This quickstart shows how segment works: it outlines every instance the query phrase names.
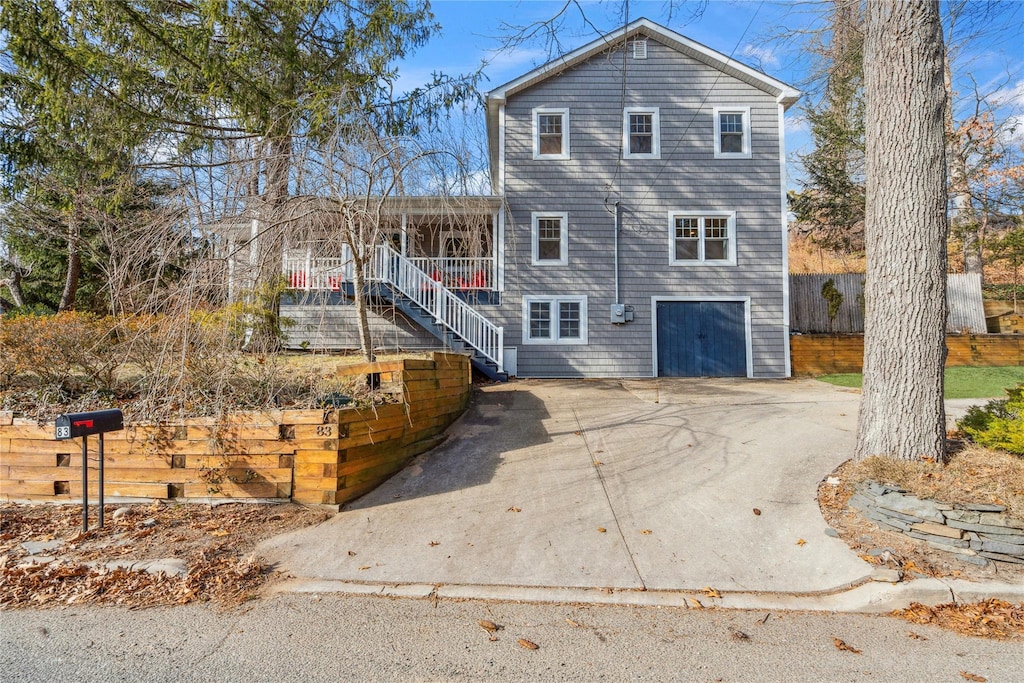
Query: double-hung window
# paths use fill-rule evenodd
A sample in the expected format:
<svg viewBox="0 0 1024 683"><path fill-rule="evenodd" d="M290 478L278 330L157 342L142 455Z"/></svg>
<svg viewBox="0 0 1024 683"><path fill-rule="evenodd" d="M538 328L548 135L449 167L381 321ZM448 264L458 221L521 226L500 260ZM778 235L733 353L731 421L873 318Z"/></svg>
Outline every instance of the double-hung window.
<svg viewBox="0 0 1024 683"><path fill-rule="evenodd" d="M565 160L570 158L569 137L569 109L535 108L533 112L533 125L534 129L533 144L533 159L560 159Z"/></svg>
<svg viewBox="0 0 1024 683"><path fill-rule="evenodd" d="M568 213L543 213L537 212L532 214L531 246L532 264L537 265L568 265Z"/></svg>
<svg viewBox="0 0 1024 683"><path fill-rule="evenodd" d="M624 158L651 159L660 159L660 116L658 108L629 107L624 109L623 128L623 142Z"/></svg>
<svg viewBox="0 0 1024 683"><path fill-rule="evenodd" d="M524 344L587 344L587 296L550 296L548 297L524 297L523 334Z"/></svg>
<svg viewBox="0 0 1024 683"><path fill-rule="evenodd" d="M751 158L750 123L750 112L749 107L741 108L714 107L715 135L714 147L716 158Z"/></svg>
<svg viewBox="0 0 1024 683"><path fill-rule="evenodd" d="M704 212L702 213L670 213L670 263L677 264L709 263L726 264L735 264L735 212Z"/></svg>

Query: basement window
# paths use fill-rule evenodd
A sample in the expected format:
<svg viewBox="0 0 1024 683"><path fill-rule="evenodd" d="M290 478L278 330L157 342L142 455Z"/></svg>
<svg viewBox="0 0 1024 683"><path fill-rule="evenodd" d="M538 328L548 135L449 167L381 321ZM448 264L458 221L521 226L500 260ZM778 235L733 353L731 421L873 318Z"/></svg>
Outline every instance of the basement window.
<svg viewBox="0 0 1024 683"><path fill-rule="evenodd" d="M524 344L587 344L587 296L560 296L558 297L524 297L523 332Z"/></svg>

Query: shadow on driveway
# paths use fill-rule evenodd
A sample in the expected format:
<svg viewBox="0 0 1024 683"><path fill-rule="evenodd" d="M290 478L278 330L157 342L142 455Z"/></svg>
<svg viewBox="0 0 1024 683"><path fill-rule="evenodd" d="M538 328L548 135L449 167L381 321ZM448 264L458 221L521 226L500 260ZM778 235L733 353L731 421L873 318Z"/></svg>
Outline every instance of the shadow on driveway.
<svg viewBox="0 0 1024 683"><path fill-rule="evenodd" d="M351 582L536 586L666 590L714 587L720 590L801 592L831 590L863 578L871 570L843 542L828 536L816 502L816 484L852 452L858 395L811 380L596 380L520 381L476 390L470 409L450 429L448 442L414 460L406 469L320 526L271 539L257 551L297 577Z"/></svg>

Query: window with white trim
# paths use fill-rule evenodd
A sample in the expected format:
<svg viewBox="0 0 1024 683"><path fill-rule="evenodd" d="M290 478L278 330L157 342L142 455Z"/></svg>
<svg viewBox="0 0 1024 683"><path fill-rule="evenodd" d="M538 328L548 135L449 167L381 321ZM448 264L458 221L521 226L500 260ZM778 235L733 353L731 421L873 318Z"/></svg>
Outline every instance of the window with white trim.
<svg viewBox="0 0 1024 683"><path fill-rule="evenodd" d="M524 297L523 312L523 341L527 344L587 344L587 296L546 296L544 297Z"/></svg>
<svg viewBox="0 0 1024 683"><path fill-rule="evenodd" d="M735 108L715 107L713 111L715 124L715 138L714 145L716 158L751 158L750 133L750 108Z"/></svg>
<svg viewBox="0 0 1024 683"><path fill-rule="evenodd" d="M568 265L568 222L567 213L532 213L531 243L532 261L533 265Z"/></svg>
<svg viewBox="0 0 1024 683"><path fill-rule="evenodd" d="M670 213L670 263L677 264L710 263L735 264L735 212L708 212L706 213Z"/></svg>
<svg viewBox="0 0 1024 683"><path fill-rule="evenodd" d="M569 159L569 109L535 108L533 112L533 124L534 130L533 143L534 147L533 154L534 159Z"/></svg>
<svg viewBox="0 0 1024 683"><path fill-rule="evenodd" d="M624 109L623 130L623 158L654 159L660 159L660 114L658 108L650 108L633 107Z"/></svg>

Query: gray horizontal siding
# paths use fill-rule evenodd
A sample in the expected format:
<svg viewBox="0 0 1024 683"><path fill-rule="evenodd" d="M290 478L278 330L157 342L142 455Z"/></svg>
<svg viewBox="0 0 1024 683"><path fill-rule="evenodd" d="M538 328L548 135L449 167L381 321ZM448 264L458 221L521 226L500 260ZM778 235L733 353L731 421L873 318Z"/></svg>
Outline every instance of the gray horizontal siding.
<svg viewBox="0 0 1024 683"><path fill-rule="evenodd" d="M294 349L303 348L322 350L339 350L360 349L356 307L349 302L338 302L336 297L314 297L296 304L281 303L281 316L287 319L285 347ZM368 316L371 338L374 349L380 351L437 349L441 347L440 341L390 306L373 306Z"/></svg>
<svg viewBox="0 0 1024 683"><path fill-rule="evenodd" d="M783 318L783 249L777 103L772 96L650 40L648 60L627 60L626 93L622 98L622 52L601 56L512 96L506 104L506 289L500 309L491 315L505 327L506 346L519 346L518 367L520 376L650 376L653 364L651 296L750 297L754 376L784 375L787 326ZM672 266L669 261L669 211L736 211L736 266ZM588 295L588 345L522 345L522 296L531 295ZM661 160L621 159L622 113L623 106L660 107ZM569 226L568 267L531 265L531 215L533 211L567 212ZM570 108L570 160L533 160L532 108L546 106ZM714 106L750 107L752 159L714 159ZM622 205L619 254L621 301L634 307L634 322L621 327L609 323L609 309L614 297L612 202L618 199Z"/></svg>

